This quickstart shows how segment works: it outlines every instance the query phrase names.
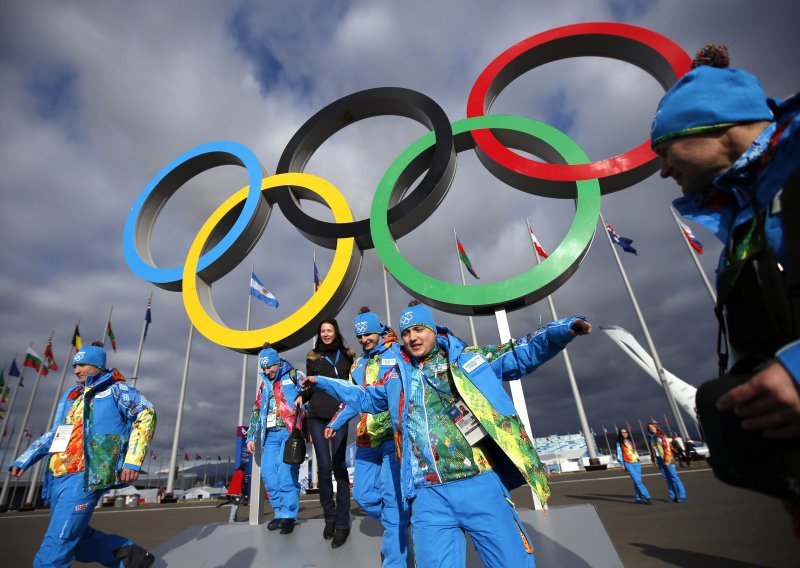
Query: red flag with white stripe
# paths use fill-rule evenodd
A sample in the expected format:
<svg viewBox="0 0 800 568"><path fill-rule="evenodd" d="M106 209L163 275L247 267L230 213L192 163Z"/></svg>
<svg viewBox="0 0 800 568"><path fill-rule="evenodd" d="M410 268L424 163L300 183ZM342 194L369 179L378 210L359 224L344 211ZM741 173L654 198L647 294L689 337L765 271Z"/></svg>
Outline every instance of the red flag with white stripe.
<svg viewBox="0 0 800 568"><path fill-rule="evenodd" d="M537 239L531 226L528 223L529 232L531 240L533 246L535 251L539 257L543 259L547 259L549 255L545 251Z"/></svg>

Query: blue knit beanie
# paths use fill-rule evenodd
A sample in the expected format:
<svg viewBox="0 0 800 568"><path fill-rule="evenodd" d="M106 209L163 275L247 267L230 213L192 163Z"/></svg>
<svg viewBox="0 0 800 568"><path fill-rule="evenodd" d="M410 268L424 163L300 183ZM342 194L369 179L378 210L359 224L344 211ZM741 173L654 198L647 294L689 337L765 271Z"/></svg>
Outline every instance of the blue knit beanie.
<svg viewBox="0 0 800 568"><path fill-rule="evenodd" d="M106 352L102 347L94 346L89 346L83 347L74 355L73 362L73 366L80 364L83 365L91 365L102 369L106 369Z"/></svg>
<svg viewBox="0 0 800 568"><path fill-rule="evenodd" d="M380 321L378 315L371 311L367 311L356 315L354 319L354 328L356 336L371 334L383 334L386 330L385 326Z"/></svg>
<svg viewBox="0 0 800 568"><path fill-rule="evenodd" d="M264 348L259 353L259 365L263 370L277 364L281 361L278 353L275 349L271 348Z"/></svg>
<svg viewBox="0 0 800 568"><path fill-rule="evenodd" d="M436 326L432 311L426 306L422 304L407 307L400 316L399 325L400 334L406 329L415 326L423 326L430 329L436 333Z"/></svg>
<svg viewBox="0 0 800 568"><path fill-rule="evenodd" d="M757 78L743 70L732 68L719 68L701 65L683 76L661 99L651 127L651 146L655 146L662 142L675 138L702 134L739 124L773 119L773 115L767 104L767 98Z"/></svg>

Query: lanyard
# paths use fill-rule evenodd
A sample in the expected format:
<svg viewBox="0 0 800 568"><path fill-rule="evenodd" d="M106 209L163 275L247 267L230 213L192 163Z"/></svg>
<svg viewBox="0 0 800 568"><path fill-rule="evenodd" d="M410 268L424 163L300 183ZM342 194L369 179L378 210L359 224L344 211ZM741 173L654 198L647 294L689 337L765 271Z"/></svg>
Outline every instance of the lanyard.
<svg viewBox="0 0 800 568"><path fill-rule="evenodd" d="M443 408L449 408L456 402L457 397L453 396L453 387L448 378L447 371L445 371L445 380L450 388L450 393L437 387L431 380L424 371L424 363L418 363L418 369L425 383L436 393ZM446 404L443 395L448 396L450 399L449 404ZM434 378L438 378L436 371L432 369L434 374Z"/></svg>
<svg viewBox="0 0 800 568"><path fill-rule="evenodd" d="M337 350L336 354L335 361L331 361L331 360L327 355L323 355L323 358L331 364L333 368L337 379L339 376L337 365L340 357L341 351Z"/></svg>

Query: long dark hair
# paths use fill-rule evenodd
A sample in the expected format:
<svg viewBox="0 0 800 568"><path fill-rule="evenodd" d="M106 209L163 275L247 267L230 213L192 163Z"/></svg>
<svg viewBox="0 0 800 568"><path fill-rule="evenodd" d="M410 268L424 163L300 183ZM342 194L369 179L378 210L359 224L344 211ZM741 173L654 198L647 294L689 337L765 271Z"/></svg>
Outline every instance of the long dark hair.
<svg viewBox="0 0 800 568"><path fill-rule="evenodd" d="M329 324L333 326L336 336L332 346L346 352L348 351L338 325L338 323L335 318L326 318L319 322L315 341L314 350L319 353L325 345L320 338L321 328L323 324Z"/></svg>
<svg viewBox="0 0 800 568"><path fill-rule="evenodd" d="M626 427L622 427L624 428L619 428L617 434L617 443L621 445L622 446L625 440L625 439L622 435L622 430L624 430L629 433L628 434L628 440L631 444L632 446L634 445L633 441L631 437L630 429Z"/></svg>

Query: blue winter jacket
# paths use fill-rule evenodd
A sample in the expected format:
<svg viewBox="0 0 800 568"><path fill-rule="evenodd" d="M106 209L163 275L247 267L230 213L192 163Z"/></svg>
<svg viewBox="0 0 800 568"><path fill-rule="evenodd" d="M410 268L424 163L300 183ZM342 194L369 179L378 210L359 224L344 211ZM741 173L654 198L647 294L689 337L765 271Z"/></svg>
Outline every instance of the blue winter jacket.
<svg viewBox="0 0 800 568"><path fill-rule="evenodd" d="M146 456L155 428L156 418L153 406L138 390L124 382L124 377L112 369L87 378L85 388L81 396L85 396L83 423L84 479L84 489L88 491L121 487L125 485L119 482L119 473L123 468L139 471ZM27 470L39 460L47 456L58 426L66 423L66 417L75 400L69 397L77 389L69 389L62 397L58 405L51 429L36 440L11 466ZM48 468L42 491L43 500L48 503L53 476Z"/></svg>
<svg viewBox="0 0 800 568"><path fill-rule="evenodd" d="M672 203L685 218L696 221L718 237L728 247L735 228L753 219L752 201L759 212L765 214L765 231L769 247L776 252L783 265L787 266L780 198L783 186L789 178L800 166L800 93L782 103L770 101L776 120L766 128L734 164L714 179L709 190L692 196L682 197ZM777 357L800 385L800 340L785 346L777 352ZM725 267L726 249L718 262L720 271ZM796 271L800 267L787 267Z"/></svg>
<svg viewBox="0 0 800 568"><path fill-rule="evenodd" d="M273 397L273 386L276 381L280 381L283 396L283 400L276 400L276 407L288 431L292 432L296 416L295 399L299 396L300 390L298 383L306 374L296 369L288 362L281 359L281 365L274 379L270 380L260 370L258 375L261 382L259 395L254 406L246 436L246 441L251 442L259 435L260 444L263 448L266 442L267 430L266 426L270 401Z"/></svg>
<svg viewBox="0 0 800 568"><path fill-rule="evenodd" d="M457 365L460 370L482 394L499 414L512 417L516 412L512 401L504 389L501 380L515 380L531 372L562 350L573 339L569 329L576 318L566 318L548 324L528 336L511 341L512 348L490 362L481 353L470 352L464 353L466 344L445 328L437 327L437 345L446 352L451 365ZM395 432L402 432L401 487L405 500L412 500L416 495L411 468L411 442L409 434L408 397L403 396L403 392L410 392L410 384L412 365L403 358L398 365L388 372L380 382L367 387L349 384L329 378L317 377L317 388L340 400L358 412L377 413L389 410ZM509 490L524 484L524 477L510 463L496 464L495 470Z"/></svg>

